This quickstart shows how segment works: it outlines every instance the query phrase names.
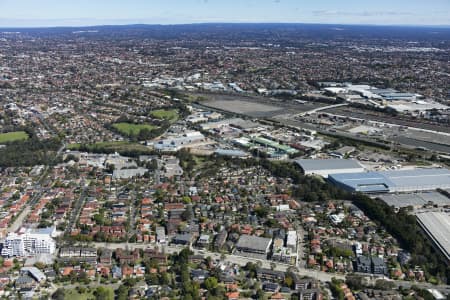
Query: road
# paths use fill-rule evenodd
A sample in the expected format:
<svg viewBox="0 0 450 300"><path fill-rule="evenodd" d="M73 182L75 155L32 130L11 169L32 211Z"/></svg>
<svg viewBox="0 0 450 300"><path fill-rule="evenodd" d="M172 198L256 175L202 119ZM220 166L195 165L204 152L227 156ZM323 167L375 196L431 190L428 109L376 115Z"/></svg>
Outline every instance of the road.
<svg viewBox="0 0 450 300"><path fill-rule="evenodd" d="M23 224L25 219L31 211L31 206L28 205L21 211L19 215L15 220L9 227L7 231L9 232L7 233L15 232L22 227Z"/></svg>
<svg viewBox="0 0 450 300"><path fill-rule="evenodd" d="M26 207L21 211L13 223L8 227L8 233L17 231L21 227L23 226L25 219L31 211L33 206L40 200L42 196L48 190L42 188L42 184L47 177L49 169L48 164L43 171L41 175L34 185L34 191L37 191L28 203L26 203ZM60 156L64 150L66 146L64 143L58 150L56 154L54 159Z"/></svg>
<svg viewBox="0 0 450 300"><path fill-rule="evenodd" d="M352 107L346 107L342 108L332 109L326 113L334 115L338 115L357 120L366 120L370 122L375 122L387 124L390 124L394 126L403 126L420 130L432 132L438 132L450 134L450 128L447 124L443 123L439 123L422 119L417 119L409 118L406 116L397 116L395 117L380 113L369 110Z"/></svg>
<svg viewBox="0 0 450 300"><path fill-rule="evenodd" d="M293 110L284 109L283 113L279 112L265 116L255 116L248 112L244 111L237 111L230 108L220 108L208 106L203 103L195 103L194 106L211 110L243 117L257 117L261 120L265 120L277 122L285 126L298 128L316 131L320 133L337 137L349 138L354 140L371 143L383 147L389 147L396 142L400 143L400 147L409 150L414 150L417 146L419 142L414 139L404 139L398 140L395 138L388 138L386 142L381 142L377 139L364 137L340 131L338 132L332 132L325 128L321 128L313 124L309 124L298 120L294 116L302 116L306 112L311 113L329 110L334 108L339 112L340 107L345 107L346 103L310 109L311 110L302 110L297 107L297 111ZM406 123L394 118L387 118L382 119L374 118L370 115L361 114L356 116L350 114L346 114L333 112L327 112L327 114L339 116L350 119L361 120L365 120L372 124L376 123L392 126L405 126L409 128L423 132L436 133L450 135L449 129L445 130L439 130L437 126L431 127L426 124L420 123L420 126L412 121ZM435 143L427 142L425 147L432 151L444 153L450 153L449 147ZM264 98L264 103L280 106L280 102L275 102L269 99Z"/></svg>
<svg viewBox="0 0 450 300"><path fill-rule="evenodd" d="M194 249L190 249L196 254L204 255L206 257L210 256L214 260L219 260L239 265L244 267L248 262L255 263L261 263L263 268L270 268L274 261L247 257L230 254L225 255L224 260L221 253L210 252L205 250ZM300 268L296 268L299 270L295 272L299 275L314 278L322 282L330 282L333 277L339 279L345 280L346 276L342 274L330 273L315 270ZM142 249L151 248L155 245L135 243L91 243L89 244L98 248L107 248L113 250L119 248L131 250L136 249ZM423 283L408 281L393 281L397 287L403 286L401 287L409 288L414 285L426 289L432 288L440 291L445 294L450 294L450 285L434 285L427 283ZM186 247L181 246L159 246L160 250L166 253L170 254L177 253ZM295 266L278 262L275 262L275 270L286 272L287 270ZM380 277L374 277L374 280L378 279ZM362 275L371 276L368 274L360 274Z"/></svg>
<svg viewBox="0 0 450 300"><path fill-rule="evenodd" d="M88 187L87 186L84 179L81 181L81 185L83 189L80 194L80 195L76 201L73 205L69 219L69 221L67 225L65 230L65 234L70 234L73 227L80 213L86 198L86 195Z"/></svg>
<svg viewBox="0 0 450 300"><path fill-rule="evenodd" d="M315 109L303 112L295 116L300 116L298 117L304 116L308 114L313 114L321 111L344 106L348 106L348 103L342 103L338 104L330 105L327 106L316 108Z"/></svg>
<svg viewBox="0 0 450 300"><path fill-rule="evenodd" d="M120 287L121 283L105 284L97 282L99 281L95 281L93 282L92 282L87 285L83 284L82 286L86 288L87 288L108 287L113 289L114 290L118 289ZM66 290L74 289L80 286L80 285L81 284L55 284L56 287L60 287Z"/></svg>
<svg viewBox="0 0 450 300"><path fill-rule="evenodd" d="M245 266L249 262L256 263L260 262L263 268L271 269L271 265L274 261L252 258L230 254L226 254L224 261L242 266ZM135 243L91 243L88 245L92 245L98 248L107 248L113 250L120 248L131 250L138 248L141 249L152 247L152 245ZM345 279L345 275L333 274L319 271L304 269L300 269L297 273L301 276L306 276L314 278L324 282L329 281L334 277L341 279ZM190 249L196 254L204 255L205 257L210 256L214 260L221 260L223 254L219 253L211 252L204 250L194 249ZM161 250L169 254L180 252L185 247L175 246L161 246ZM286 272L290 268L294 267L292 265L276 262L275 266L275 270Z"/></svg>
<svg viewBox="0 0 450 300"><path fill-rule="evenodd" d="M297 266L300 268L305 268L306 266L305 251L304 253L305 247L304 239L305 233L305 232L302 226L300 226L297 231L297 236L298 240L297 247Z"/></svg>
<svg viewBox="0 0 450 300"><path fill-rule="evenodd" d="M129 217L130 229L127 234L127 239L130 239L135 233L136 235L136 226L138 209L137 209L135 204L137 197L137 196L134 190L130 193L129 204Z"/></svg>

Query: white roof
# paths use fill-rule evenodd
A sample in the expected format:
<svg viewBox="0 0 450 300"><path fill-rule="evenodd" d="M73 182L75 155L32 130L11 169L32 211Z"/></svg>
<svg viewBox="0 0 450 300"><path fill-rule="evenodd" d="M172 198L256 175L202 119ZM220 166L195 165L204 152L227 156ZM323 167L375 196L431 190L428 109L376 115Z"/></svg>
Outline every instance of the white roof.
<svg viewBox="0 0 450 300"><path fill-rule="evenodd" d="M445 212L428 212L416 214L421 225L433 241L444 254L449 261L450 259L450 235L448 234L450 231L450 214Z"/></svg>
<svg viewBox="0 0 450 300"><path fill-rule="evenodd" d="M357 160L345 159L300 159L295 162L300 165L302 169L306 172L321 171L327 170L346 169L363 169L363 167Z"/></svg>

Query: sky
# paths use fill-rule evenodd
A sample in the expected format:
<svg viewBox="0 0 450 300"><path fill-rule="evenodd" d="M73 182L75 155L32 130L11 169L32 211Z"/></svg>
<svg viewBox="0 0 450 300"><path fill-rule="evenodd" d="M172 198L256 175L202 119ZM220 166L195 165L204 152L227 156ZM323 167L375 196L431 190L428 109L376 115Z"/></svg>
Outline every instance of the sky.
<svg viewBox="0 0 450 300"><path fill-rule="evenodd" d="M202 23L262 23L307 23L352 24L399 25L450 25L450 0L0 0L0 27L36 27L59 26L110 25L135 24L179 24Z"/></svg>

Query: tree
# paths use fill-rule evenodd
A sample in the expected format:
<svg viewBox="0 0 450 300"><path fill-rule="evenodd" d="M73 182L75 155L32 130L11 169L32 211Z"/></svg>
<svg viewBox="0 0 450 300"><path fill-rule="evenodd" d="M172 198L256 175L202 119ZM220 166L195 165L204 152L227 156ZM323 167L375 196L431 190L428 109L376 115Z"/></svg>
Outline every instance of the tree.
<svg viewBox="0 0 450 300"><path fill-rule="evenodd" d="M207 291L211 291L213 290L218 286L218 282L217 278L213 277L208 277L204 282L205 289L209 290Z"/></svg>
<svg viewBox="0 0 450 300"><path fill-rule="evenodd" d="M137 135L138 140L142 141L151 138L151 130L147 128L144 128L140 130L138 136Z"/></svg>
<svg viewBox="0 0 450 300"><path fill-rule="evenodd" d="M180 251L177 257L175 258L178 262L180 266L188 263L188 257L194 253L188 248L184 248L184 249Z"/></svg>
<svg viewBox="0 0 450 300"><path fill-rule="evenodd" d="M363 282L364 278L361 276L347 276L346 279L346 284L352 289L357 290L361 290L364 286Z"/></svg>
<svg viewBox="0 0 450 300"><path fill-rule="evenodd" d="M257 273L257 265L251 262L247 262L247 263L244 268L247 272L248 270L248 277L253 278L255 278Z"/></svg>
<svg viewBox="0 0 450 300"><path fill-rule="evenodd" d="M262 268L263 263L262 262L261 260L257 260L256 264L258 269Z"/></svg>
<svg viewBox="0 0 450 300"><path fill-rule="evenodd" d="M186 294L181 298L184 300L193 300L193 298L191 294Z"/></svg>
<svg viewBox="0 0 450 300"><path fill-rule="evenodd" d="M63 288L59 288L53 293L52 298L52 299L57 300L64 300L65 298L65 293Z"/></svg>
<svg viewBox="0 0 450 300"><path fill-rule="evenodd" d="M171 283L171 279L170 275L166 272L165 272L161 274L160 279L160 284L165 285L169 285Z"/></svg>
<svg viewBox="0 0 450 300"><path fill-rule="evenodd" d="M97 225L103 225L104 223L104 214L102 213L98 213L93 216L93 220L95 221Z"/></svg>
<svg viewBox="0 0 450 300"><path fill-rule="evenodd" d="M340 300L343 300L345 297L344 293L341 287L342 281L337 279L333 277L330 285L330 289L332 292L333 296Z"/></svg>
<svg viewBox="0 0 450 300"><path fill-rule="evenodd" d="M273 262L271 262L270 265L271 270L274 270L276 268L276 264Z"/></svg>
<svg viewBox="0 0 450 300"><path fill-rule="evenodd" d="M119 300L126 300L128 299L129 289L130 288L123 284L119 286L119 288L115 291L116 299Z"/></svg>
<svg viewBox="0 0 450 300"><path fill-rule="evenodd" d="M265 294L263 290L259 288L256 292L256 299L264 299Z"/></svg>
<svg viewBox="0 0 450 300"><path fill-rule="evenodd" d="M260 218L266 218L269 212L269 209L267 207L263 206L259 206L254 209L255 214Z"/></svg>
<svg viewBox="0 0 450 300"><path fill-rule="evenodd" d="M111 173L113 173L115 169L115 165L113 164L108 164L107 167L106 172Z"/></svg>
<svg viewBox="0 0 450 300"><path fill-rule="evenodd" d="M192 202L191 198L188 196L183 196L182 199L183 203L187 204L191 204Z"/></svg>
<svg viewBox="0 0 450 300"><path fill-rule="evenodd" d="M289 275L286 275L284 282L284 283L287 287L292 288L293 286L294 281L293 280L292 276L288 274Z"/></svg>
<svg viewBox="0 0 450 300"><path fill-rule="evenodd" d="M135 243L137 240L137 236L138 235L134 234L130 237L129 242L131 243Z"/></svg>
<svg viewBox="0 0 450 300"><path fill-rule="evenodd" d="M35 267L41 270L42 270L44 269L46 265L44 263L40 262L36 262L34 265Z"/></svg>
<svg viewBox="0 0 450 300"><path fill-rule="evenodd" d="M112 289L99 286L94 293L96 300L114 300L114 294Z"/></svg>
<svg viewBox="0 0 450 300"><path fill-rule="evenodd" d="M375 287L376 289L383 290L390 290L394 288L395 286L394 282L380 279L378 280L376 280Z"/></svg>
<svg viewBox="0 0 450 300"><path fill-rule="evenodd" d="M149 285L158 285L160 280L159 279L158 275L154 273L152 273L147 275L146 276L146 280Z"/></svg>
<svg viewBox="0 0 450 300"><path fill-rule="evenodd" d="M189 221L192 217L192 211L190 207L188 207L182 212L181 216L182 220L187 221Z"/></svg>

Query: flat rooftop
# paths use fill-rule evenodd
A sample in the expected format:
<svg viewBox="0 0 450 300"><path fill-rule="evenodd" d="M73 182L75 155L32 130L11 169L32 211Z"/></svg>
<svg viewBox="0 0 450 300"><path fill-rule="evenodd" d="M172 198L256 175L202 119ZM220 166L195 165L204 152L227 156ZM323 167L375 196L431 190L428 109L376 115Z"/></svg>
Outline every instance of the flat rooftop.
<svg viewBox="0 0 450 300"><path fill-rule="evenodd" d="M417 218L420 225L422 227L429 237L432 240L445 256L448 261L450 261L450 212L426 212L417 214Z"/></svg>
<svg viewBox="0 0 450 300"><path fill-rule="evenodd" d="M405 192L434 190L439 188L444 189L450 188L450 170L441 168L434 168L430 169L400 170L377 172L367 172L344 174L346 173L330 175L330 180L335 183L343 187L354 191L369 192L376 193L377 191L382 192Z"/></svg>
<svg viewBox="0 0 450 300"><path fill-rule="evenodd" d="M435 205L442 206L446 206L450 205L450 199L444 195L438 192L430 191L431 192L415 193L389 194L382 194L377 197L390 206L395 206L393 207L399 208L411 206L420 207L431 203Z"/></svg>
<svg viewBox="0 0 450 300"><path fill-rule="evenodd" d="M239 239L238 243L236 245L237 248L256 249L254 250L262 251L266 251L270 245L272 240L270 238L266 238L248 235L242 235Z"/></svg>
<svg viewBox="0 0 450 300"><path fill-rule="evenodd" d="M378 172L362 172L360 173L338 174L333 174L329 175L329 179L333 182L347 189L366 193L385 192L389 192L389 187L394 185L390 180Z"/></svg>
<svg viewBox="0 0 450 300"><path fill-rule="evenodd" d="M363 169L363 167L357 160L345 159L299 159L295 161L305 172L310 171L324 170L347 169Z"/></svg>
<svg viewBox="0 0 450 300"><path fill-rule="evenodd" d="M437 186L437 187L446 185L450 186L450 171L447 169L438 169L435 168L431 169L427 169L405 170L387 171L379 172L385 176L397 187L411 187L415 186L419 187L428 186Z"/></svg>

